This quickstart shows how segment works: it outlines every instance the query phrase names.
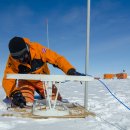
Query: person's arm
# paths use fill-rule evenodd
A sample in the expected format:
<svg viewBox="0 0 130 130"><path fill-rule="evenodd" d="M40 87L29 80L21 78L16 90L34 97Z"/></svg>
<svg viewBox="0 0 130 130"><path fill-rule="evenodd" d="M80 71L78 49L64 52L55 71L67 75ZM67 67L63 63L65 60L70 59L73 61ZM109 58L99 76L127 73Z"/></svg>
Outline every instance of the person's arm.
<svg viewBox="0 0 130 130"><path fill-rule="evenodd" d="M70 75L78 75L85 76L85 74L80 73L76 71L75 67L71 65L69 61L64 57L49 49L43 46L39 46L39 50L41 53L43 60L44 62L44 60L49 63L52 64L53 64L53 66L60 68L65 74Z"/></svg>
<svg viewBox="0 0 130 130"><path fill-rule="evenodd" d="M15 90L16 88L16 80L14 79L7 79L6 76L8 74L17 73L17 71L12 68L16 68L15 67L11 62L10 56L9 59L8 59L4 73L3 82L2 80L2 85L5 91L7 97L10 97L11 92Z"/></svg>
<svg viewBox="0 0 130 130"><path fill-rule="evenodd" d="M56 67L57 67L62 70L66 75L68 71L73 68L74 69L76 68L72 65L71 64L64 56L62 56L55 52L43 46L40 46L40 51L43 61L47 62L55 66Z"/></svg>
<svg viewBox="0 0 130 130"><path fill-rule="evenodd" d="M22 107L26 106L26 101L24 96L23 98L22 92L21 94L20 89L19 91L17 87L16 89L16 80L14 79L7 79L6 76L8 74L18 73L18 69L17 71L16 67L13 62L11 58L9 56L9 59L8 59L4 73L3 82L2 80L2 85L5 91L6 95L6 97L10 98L12 102L12 104L21 107L19 108L24 108Z"/></svg>

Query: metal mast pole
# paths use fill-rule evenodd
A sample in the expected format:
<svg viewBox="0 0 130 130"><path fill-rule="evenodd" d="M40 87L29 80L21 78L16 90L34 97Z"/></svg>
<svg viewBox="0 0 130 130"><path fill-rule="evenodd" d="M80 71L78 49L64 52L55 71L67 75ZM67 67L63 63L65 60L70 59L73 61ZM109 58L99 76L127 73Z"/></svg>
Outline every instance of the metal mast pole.
<svg viewBox="0 0 130 130"><path fill-rule="evenodd" d="M47 24L47 43L49 49L49 41L48 28L48 19L46 20Z"/></svg>
<svg viewBox="0 0 130 130"><path fill-rule="evenodd" d="M88 74L89 60L89 51L90 37L90 0L87 0L87 40L86 38L87 41L86 50L85 65L85 74ZM88 82L85 82L85 86L84 101L84 106L86 110L88 107Z"/></svg>

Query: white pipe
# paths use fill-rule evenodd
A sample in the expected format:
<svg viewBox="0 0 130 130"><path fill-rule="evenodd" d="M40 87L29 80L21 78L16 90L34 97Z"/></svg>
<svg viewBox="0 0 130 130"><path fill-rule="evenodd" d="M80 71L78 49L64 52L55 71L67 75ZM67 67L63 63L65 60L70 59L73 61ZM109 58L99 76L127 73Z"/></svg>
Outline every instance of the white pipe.
<svg viewBox="0 0 130 130"><path fill-rule="evenodd" d="M6 77L8 79L18 79L29 80L33 80L48 81L61 81L59 82L68 81L92 81L95 79L93 77L89 76L76 76L62 75L51 75L37 74L7 74Z"/></svg>
<svg viewBox="0 0 130 130"><path fill-rule="evenodd" d="M86 52L86 56L85 69L85 73L88 74L89 60L89 51L90 37L90 0L87 0L87 37L86 41L87 39ZM86 110L88 107L88 82L85 82L85 87L84 100L84 106Z"/></svg>
<svg viewBox="0 0 130 130"><path fill-rule="evenodd" d="M49 82L47 82L47 87L45 83L45 88L47 95L47 105L49 105L49 109L52 109L51 103L51 99L49 98L51 98L49 92Z"/></svg>
<svg viewBox="0 0 130 130"><path fill-rule="evenodd" d="M56 85L57 88L56 97L55 97L53 109L55 109L58 98L59 90L61 83L60 81L57 87Z"/></svg>

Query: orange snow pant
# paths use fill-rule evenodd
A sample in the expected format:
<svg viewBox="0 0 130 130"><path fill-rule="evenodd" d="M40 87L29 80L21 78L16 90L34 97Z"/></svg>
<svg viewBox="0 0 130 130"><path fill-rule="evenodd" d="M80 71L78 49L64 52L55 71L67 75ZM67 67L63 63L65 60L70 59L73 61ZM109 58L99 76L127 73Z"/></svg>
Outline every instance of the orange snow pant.
<svg viewBox="0 0 130 130"><path fill-rule="evenodd" d="M21 91L23 96L25 97L27 103L28 102L33 102L34 100L34 95L35 91L38 92L39 95L43 98L45 98L45 90L44 92L45 88L45 84L42 82L41 81L31 82L24 80L19 80L18 85L19 90Z"/></svg>
<svg viewBox="0 0 130 130"><path fill-rule="evenodd" d="M44 100L46 97L45 84L41 81L33 82L35 83L24 80L20 80L18 83L19 90L21 91L23 96L25 97L27 103L28 102L33 102L34 100L34 96L35 90ZM53 83L52 88L52 100L54 100L56 96L57 90L57 88ZM58 98L57 98L60 102L62 99L62 98L59 92L58 94Z"/></svg>

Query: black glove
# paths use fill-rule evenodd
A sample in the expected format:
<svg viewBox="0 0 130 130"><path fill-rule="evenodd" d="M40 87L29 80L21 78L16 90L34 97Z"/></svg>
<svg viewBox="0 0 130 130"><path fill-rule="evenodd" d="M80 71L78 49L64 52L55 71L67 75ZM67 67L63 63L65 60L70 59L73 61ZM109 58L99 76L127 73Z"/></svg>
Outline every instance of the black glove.
<svg viewBox="0 0 130 130"><path fill-rule="evenodd" d="M72 68L68 70L67 75L71 75L82 76L87 76L85 74L77 72L74 68Z"/></svg>
<svg viewBox="0 0 130 130"><path fill-rule="evenodd" d="M12 92L10 98L11 96L12 102L13 104L20 107L20 108L24 108L26 106L26 102L25 98L20 91L17 90L17 91Z"/></svg>

